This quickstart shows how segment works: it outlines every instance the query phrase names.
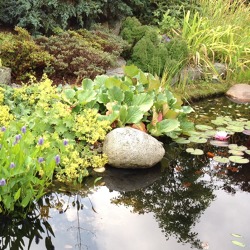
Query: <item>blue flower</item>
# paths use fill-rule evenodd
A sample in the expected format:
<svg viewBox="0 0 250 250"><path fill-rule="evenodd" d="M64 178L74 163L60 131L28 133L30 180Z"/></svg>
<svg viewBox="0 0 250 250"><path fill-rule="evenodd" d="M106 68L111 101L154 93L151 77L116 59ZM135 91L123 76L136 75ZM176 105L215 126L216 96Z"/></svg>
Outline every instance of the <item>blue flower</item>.
<svg viewBox="0 0 250 250"><path fill-rule="evenodd" d="M39 163L41 163L45 160L44 159L43 157L39 157L38 160Z"/></svg>
<svg viewBox="0 0 250 250"><path fill-rule="evenodd" d="M65 146L68 145L68 140L64 139L63 142L64 147Z"/></svg>
<svg viewBox="0 0 250 250"><path fill-rule="evenodd" d="M3 177L0 181L0 186L2 186L6 185L6 181Z"/></svg>
<svg viewBox="0 0 250 250"><path fill-rule="evenodd" d="M56 164L58 165L60 162L60 157L61 156L57 155L55 157Z"/></svg>
<svg viewBox="0 0 250 250"><path fill-rule="evenodd" d="M6 127L3 126L1 129L2 132L6 131Z"/></svg>
<svg viewBox="0 0 250 250"><path fill-rule="evenodd" d="M26 126L23 126L21 129L22 133L26 133Z"/></svg>
<svg viewBox="0 0 250 250"><path fill-rule="evenodd" d="M9 167L12 168L13 168L17 165L13 162L11 162Z"/></svg>
<svg viewBox="0 0 250 250"><path fill-rule="evenodd" d="M44 138L40 137L42 138L39 138L38 143L39 145L43 145L44 141Z"/></svg>

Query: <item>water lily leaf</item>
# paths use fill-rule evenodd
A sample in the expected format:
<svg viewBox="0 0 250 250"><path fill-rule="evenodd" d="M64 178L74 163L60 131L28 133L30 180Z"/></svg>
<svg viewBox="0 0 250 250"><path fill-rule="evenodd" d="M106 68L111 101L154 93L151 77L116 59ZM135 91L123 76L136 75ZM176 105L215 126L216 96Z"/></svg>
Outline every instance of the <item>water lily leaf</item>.
<svg viewBox="0 0 250 250"><path fill-rule="evenodd" d="M197 143L206 143L207 141L207 139L200 137L196 136L198 137L194 136L192 136L188 139L192 142Z"/></svg>
<svg viewBox="0 0 250 250"><path fill-rule="evenodd" d="M232 149L228 151L229 153L237 156L241 156L245 154L241 151L237 150L235 150Z"/></svg>
<svg viewBox="0 0 250 250"><path fill-rule="evenodd" d="M182 137L178 138L175 140L176 143L181 144L186 144L190 143L190 140L189 140L185 138L180 138Z"/></svg>
<svg viewBox="0 0 250 250"><path fill-rule="evenodd" d="M242 238L242 236L241 235L232 233L231 235L238 238Z"/></svg>
<svg viewBox="0 0 250 250"><path fill-rule="evenodd" d="M187 152L194 155L203 155L204 154L203 150L199 149L189 148L187 148L186 151Z"/></svg>
<svg viewBox="0 0 250 250"><path fill-rule="evenodd" d="M250 155L250 150L245 150L245 153Z"/></svg>
<svg viewBox="0 0 250 250"><path fill-rule="evenodd" d="M227 147L229 145L227 141L212 140L210 142L211 145L219 147Z"/></svg>
<svg viewBox="0 0 250 250"><path fill-rule="evenodd" d="M227 147L230 149L239 151L243 151L247 150L247 147L243 146L239 146L236 144L231 144Z"/></svg>
<svg viewBox="0 0 250 250"><path fill-rule="evenodd" d="M232 243L240 247L245 247L245 244L242 243L238 241L232 241Z"/></svg>
<svg viewBox="0 0 250 250"><path fill-rule="evenodd" d="M208 130L212 130L213 128L213 127L206 125L199 125L199 124L195 126L196 129L204 131Z"/></svg>
<svg viewBox="0 0 250 250"><path fill-rule="evenodd" d="M231 125L230 125L225 128L228 130L234 132L243 132L244 130L244 128L242 127Z"/></svg>
<svg viewBox="0 0 250 250"><path fill-rule="evenodd" d="M231 162L239 163L240 164L244 164L249 163L249 160L245 158L244 158L241 156L230 156L229 159Z"/></svg>
<svg viewBox="0 0 250 250"><path fill-rule="evenodd" d="M209 137L213 137L216 133L218 131L212 130L208 130L204 132L205 135Z"/></svg>
<svg viewBox="0 0 250 250"><path fill-rule="evenodd" d="M225 157L218 156L214 156L213 159L214 161L225 164L228 163L229 163L229 159Z"/></svg>

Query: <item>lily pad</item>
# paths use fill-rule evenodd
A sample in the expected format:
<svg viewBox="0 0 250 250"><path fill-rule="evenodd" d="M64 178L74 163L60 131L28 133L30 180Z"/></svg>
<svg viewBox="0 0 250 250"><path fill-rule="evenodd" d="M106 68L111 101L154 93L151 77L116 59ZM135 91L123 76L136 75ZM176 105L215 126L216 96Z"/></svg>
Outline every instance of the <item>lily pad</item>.
<svg viewBox="0 0 250 250"><path fill-rule="evenodd" d="M207 141L207 139L200 137L196 136L192 136L188 139L192 142L197 143L206 143Z"/></svg>
<svg viewBox="0 0 250 250"><path fill-rule="evenodd" d="M212 140L210 142L211 145L219 147L228 147L228 145L229 145L227 141Z"/></svg>
<svg viewBox="0 0 250 250"><path fill-rule="evenodd" d="M245 153L249 155L250 155L250 150L245 150Z"/></svg>
<svg viewBox="0 0 250 250"><path fill-rule="evenodd" d="M229 159L231 162L239 163L240 164L244 164L249 163L249 160L241 156L230 156Z"/></svg>
<svg viewBox="0 0 250 250"><path fill-rule="evenodd" d="M229 153L237 156L242 156L245 154L241 151L232 149L228 151Z"/></svg>
<svg viewBox="0 0 250 250"><path fill-rule="evenodd" d="M225 128L228 130L234 132L243 132L244 131L244 127L234 126L235 125L230 125Z"/></svg>
<svg viewBox="0 0 250 250"><path fill-rule="evenodd" d="M247 150L247 147L243 146L239 146L236 144L229 144L228 148L232 150L243 151Z"/></svg>
<svg viewBox="0 0 250 250"><path fill-rule="evenodd" d="M181 144L186 144L190 143L190 140L189 140L185 138L179 137L181 138L177 138L175 141L176 143Z"/></svg>
<svg viewBox="0 0 250 250"><path fill-rule="evenodd" d="M187 148L186 151L187 152L194 155L203 155L204 154L203 150L199 149L189 148Z"/></svg>
<svg viewBox="0 0 250 250"><path fill-rule="evenodd" d="M213 127L206 125L199 125L199 124L195 126L196 129L204 131L211 130L213 129Z"/></svg>
<svg viewBox="0 0 250 250"><path fill-rule="evenodd" d="M229 159L225 157L218 156L214 156L213 159L214 161L225 164L228 163L229 163Z"/></svg>

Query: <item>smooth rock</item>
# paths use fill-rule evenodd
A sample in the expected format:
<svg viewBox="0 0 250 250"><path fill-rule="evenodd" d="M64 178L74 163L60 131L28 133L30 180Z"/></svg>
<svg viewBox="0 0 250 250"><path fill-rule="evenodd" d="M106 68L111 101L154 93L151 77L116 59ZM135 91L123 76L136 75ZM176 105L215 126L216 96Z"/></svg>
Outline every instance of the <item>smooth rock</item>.
<svg viewBox="0 0 250 250"><path fill-rule="evenodd" d="M250 103L250 84L237 84L233 86L226 92L226 95L235 102L240 103Z"/></svg>
<svg viewBox="0 0 250 250"><path fill-rule="evenodd" d="M103 152L107 155L109 160L108 164L114 167L121 168L149 168L153 166L160 161L163 157L165 153L164 147L161 142L146 133L136 129L129 127L123 128L117 128L108 133L104 141L103 148Z"/></svg>
<svg viewBox="0 0 250 250"><path fill-rule="evenodd" d="M10 85L11 83L11 69L7 67L0 67L0 83L3 84Z"/></svg>

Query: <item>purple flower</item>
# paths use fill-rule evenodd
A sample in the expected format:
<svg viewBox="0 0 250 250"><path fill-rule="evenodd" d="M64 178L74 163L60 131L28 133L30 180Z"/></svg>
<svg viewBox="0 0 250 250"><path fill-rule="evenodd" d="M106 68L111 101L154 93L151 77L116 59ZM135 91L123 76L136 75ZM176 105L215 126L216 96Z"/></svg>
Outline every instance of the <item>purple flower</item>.
<svg viewBox="0 0 250 250"><path fill-rule="evenodd" d="M23 126L21 129L22 133L26 133L26 126Z"/></svg>
<svg viewBox="0 0 250 250"><path fill-rule="evenodd" d="M3 126L1 129L2 132L6 131L6 127Z"/></svg>
<svg viewBox="0 0 250 250"><path fill-rule="evenodd" d="M9 167L12 168L14 168L16 166L14 162L11 162Z"/></svg>
<svg viewBox="0 0 250 250"><path fill-rule="evenodd" d="M6 185L6 180L2 178L0 181L0 186L2 186Z"/></svg>
<svg viewBox="0 0 250 250"><path fill-rule="evenodd" d="M40 137L42 138L39 138L38 143L39 145L43 145L44 141L44 138Z"/></svg>
<svg viewBox="0 0 250 250"><path fill-rule="evenodd" d="M14 145L15 145L19 142L22 137L21 134L19 134L15 136L15 138Z"/></svg>
<svg viewBox="0 0 250 250"><path fill-rule="evenodd" d="M58 165L60 162L60 157L61 156L57 155L55 157L56 164Z"/></svg>
<svg viewBox="0 0 250 250"><path fill-rule="evenodd" d="M64 139L63 142L64 147L65 146L68 145L68 140Z"/></svg>
<svg viewBox="0 0 250 250"><path fill-rule="evenodd" d="M43 157L39 157L38 160L39 163L41 163L45 160L44 159Z"/></svg>

